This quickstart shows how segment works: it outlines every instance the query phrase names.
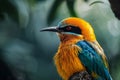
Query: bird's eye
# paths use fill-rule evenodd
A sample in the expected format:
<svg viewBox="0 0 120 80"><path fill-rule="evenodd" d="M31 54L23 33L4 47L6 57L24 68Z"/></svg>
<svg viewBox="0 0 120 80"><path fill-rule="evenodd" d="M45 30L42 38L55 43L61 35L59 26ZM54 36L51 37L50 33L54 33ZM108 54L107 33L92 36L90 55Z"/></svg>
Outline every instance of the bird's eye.
<svg viewBox="0 0 120 80"><path fill-rule="evenodd" d="M70 26L66 27L66 30L71 30L72 28L73 27Z"/></svg>

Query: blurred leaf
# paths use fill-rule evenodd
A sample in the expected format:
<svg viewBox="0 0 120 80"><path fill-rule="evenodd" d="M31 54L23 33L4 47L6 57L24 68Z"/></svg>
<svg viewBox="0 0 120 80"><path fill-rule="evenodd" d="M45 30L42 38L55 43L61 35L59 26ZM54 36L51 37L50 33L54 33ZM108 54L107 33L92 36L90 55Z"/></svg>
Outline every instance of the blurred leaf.
<svg viewBox="0 0 120 80"><path fill-rule="evenodd" d="M27 2L30 6L31 7L35 5L38 1L39 0L26 0ZM23 1L24 1L25 0L23 0Z"/></svg>
<svg viewBox="0 0 120 80"><path fill-rule="evenodd" d="M67 2L67 6L70 12L71 16L77 17L75 16L77 16L74 10L74 4L75 0L66 0Z"/></svg>
<svg viewBox="0 0 120 80"><path fill-rule="evenodd" d="M48 24L52 24L50 23L55 19L56 13L59 7L63 1L66 1L67 7L71 15L72 16L76 17L77 16L74 10L74 2L76 1L72 0L55 0L49 12L47 20Z"/></svg>
<svg viewBox="0 0 120 80"><path fill-rule="evenodd" d="M47 20L48 24L52 24L51 23L54 19L57 11L59 7L64 0L55 0L48 14Z"/></svg>
<svg viewBox="0 0 120 80"><path fill-rule="evenodd" d="M111 7L113 11L114 12L116 17L119 19L120 19L120 7L119 3L120 5L120 0L109 0L111 4Z"/></svg>
<svg viewBox="0 0 120 80"><path fill-rule="evenodd" d="M0 0L0 18L1 20L5 19L5 16L6 14L12 18L13 20L18 22L18 12L15 6L8 0Z"/></svg>
<svg viewBox="0 0 120 80"><path fill-rule="evenodd" d="M45 0L35 0L38 1L47 1Z"/></svg>

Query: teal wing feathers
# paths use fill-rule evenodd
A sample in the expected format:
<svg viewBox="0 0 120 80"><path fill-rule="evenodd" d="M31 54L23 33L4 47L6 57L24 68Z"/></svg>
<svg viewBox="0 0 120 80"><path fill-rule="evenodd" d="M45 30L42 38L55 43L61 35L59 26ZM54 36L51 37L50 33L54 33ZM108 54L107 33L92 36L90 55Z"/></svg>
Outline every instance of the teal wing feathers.
<svg viewBox="0 0 120 80"><path fill-rule="evenodd" d="M93 72L97 74L99 77L94 80L112 80L111 75L110 77L109 71L106 65L105 64L103 57L98 53L97 52L92 46L91 44L86 41L79 41L76 45L80 47L82 49L79 53L79 55L78 55L82 63L86 68L89 73L92 74Z"/></svg>

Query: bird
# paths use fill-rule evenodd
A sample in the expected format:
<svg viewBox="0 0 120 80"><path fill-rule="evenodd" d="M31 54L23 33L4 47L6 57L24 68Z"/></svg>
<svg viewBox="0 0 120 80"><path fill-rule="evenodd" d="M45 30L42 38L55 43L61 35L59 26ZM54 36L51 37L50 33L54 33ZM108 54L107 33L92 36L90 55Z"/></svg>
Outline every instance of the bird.
<svg viewBox="0 0 120 80"><path fill-rule="evenodd" d="M41 29L40 31L45 31L56 32L58 36L60 39L60 44L58 48L58 50L54 56L54 62L58 73L61 77L64 80L71 80L70 77L77 73L81 74L86 73L88 74L93 78L89 79L85 79L88 80L112 80L112 78L109 71L109 66L106 55L105 55L104 51L100 45L97 40L93 29L91 25L86 21L81 18L73 17L68 17L59 22L57 26L53 27L49 27ZM78 79L81 80L86 80L84 79ZM78 80L77 78L76 80Z"/></svg>

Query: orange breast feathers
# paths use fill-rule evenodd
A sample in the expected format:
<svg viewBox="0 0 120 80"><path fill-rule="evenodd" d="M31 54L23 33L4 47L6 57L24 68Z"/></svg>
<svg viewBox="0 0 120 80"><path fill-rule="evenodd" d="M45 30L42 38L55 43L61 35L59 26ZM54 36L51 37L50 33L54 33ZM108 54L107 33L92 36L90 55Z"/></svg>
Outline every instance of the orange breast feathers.
<svg viewBox="0 0 120 80"><path fill-rule="evenodd" d="M57 68L57 70L59 74L64 80L68 80L70 76L72 76L73 73L83 71L85 70L85 68L82 64L79 58L78 57L78 51L81 49L77 46L72 44L61 44L58 51L54 57L55 64Z"/></svg>

